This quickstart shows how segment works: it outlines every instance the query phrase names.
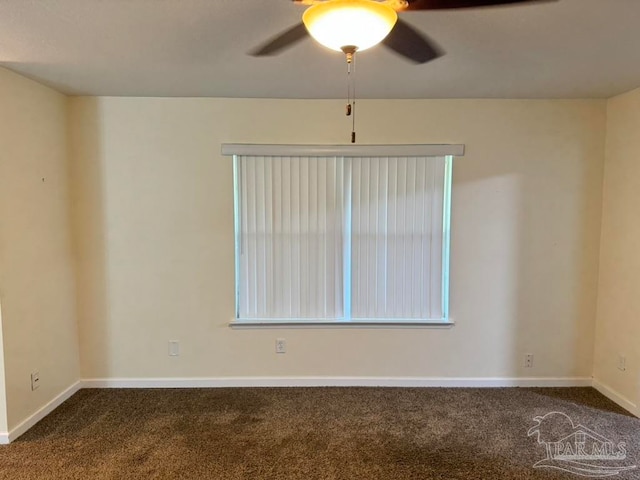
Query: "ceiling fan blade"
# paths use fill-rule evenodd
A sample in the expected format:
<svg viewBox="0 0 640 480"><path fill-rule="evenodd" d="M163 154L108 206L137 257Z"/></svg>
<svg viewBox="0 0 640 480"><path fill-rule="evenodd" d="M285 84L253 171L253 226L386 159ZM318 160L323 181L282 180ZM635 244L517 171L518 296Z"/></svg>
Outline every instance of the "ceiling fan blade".
<svg viewBox="0 0 640 480"><path fill-rule="evenodd" d="M473 8L495 6L514 4L537 3L543 3L554 2L558 0L407 0L408 6L401 11L429 10L448 9Z"/></svg>
<svg viewBox="0 0 640 480"><path fill-rule="evenodd" d="M304 38L308 35L306 28L303 23L299 23L278 35L273 38L255 50L249 53L253 56L265 56L274 55L278 53L282 50L292 46Z"/></svg>
<svg viewBox="0 0 640 480"><path fill-rule="evenodd" d="M420 33L403 20L399 19L388 36L383 40L382 44L404 57L418 64L423 64L433 60L443 55L444 51L434 42L426 37L424 34Z"/></svg>

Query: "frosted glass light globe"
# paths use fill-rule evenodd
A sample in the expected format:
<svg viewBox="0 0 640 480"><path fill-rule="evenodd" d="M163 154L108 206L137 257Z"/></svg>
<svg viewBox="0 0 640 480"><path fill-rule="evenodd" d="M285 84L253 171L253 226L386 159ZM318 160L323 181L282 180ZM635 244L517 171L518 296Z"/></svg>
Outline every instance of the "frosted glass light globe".
<svg viewBox="0 0 640 480"><path fill-rule="evenodd" d="M397 20L397 13L387 4L372 0L328 0L309 7L304 13L302 19L307 29L313 38L323 45L333 50L342 51L342 47L356 47L357 51L365 50L381 42L390 32Z"/></svg>

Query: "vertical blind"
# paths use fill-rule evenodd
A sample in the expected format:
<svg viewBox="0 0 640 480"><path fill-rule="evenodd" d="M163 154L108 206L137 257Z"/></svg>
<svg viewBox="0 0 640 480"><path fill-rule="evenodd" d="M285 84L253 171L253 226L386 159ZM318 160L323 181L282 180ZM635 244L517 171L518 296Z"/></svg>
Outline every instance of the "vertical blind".
<svg viewBox="0 0 640 480"><path fill-rule="evenodd" d="M431 157L423 158L410 157L406 158L352 158L352 213L351 260L352 302L351 317L361 319L430 319L442 317L442 243L444 159Z"/></svg>
<svg viewBox="0 0 640 480"><path fill-rule="evenodd" d="M343 317L343 250L344 228L343 170L337 158L313 157L259 157L249 156L240 158L239 172L240 186L239 206L240 216L239 242L240 246L239 318L257 319L261 318L338 319Z"/></svg>
<svg viewBox="0 0 640 480"><path fill-rule="evenodd" d="M444 321L447 317L448 225L451 157L327 157L239 155L235 157L236 259L237 317L241 320L361 321L404 320Z"/></svg>

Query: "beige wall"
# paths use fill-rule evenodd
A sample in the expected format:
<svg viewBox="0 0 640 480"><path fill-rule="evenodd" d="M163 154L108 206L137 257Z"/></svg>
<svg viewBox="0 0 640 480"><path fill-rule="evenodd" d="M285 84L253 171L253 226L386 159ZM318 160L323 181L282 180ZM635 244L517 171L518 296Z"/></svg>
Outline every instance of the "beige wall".
<svg viewBox="0 0 640 480"><path fill-rule="evenodd" d="M640 226L638 219L640 199L640 89L608 100L607 131L600 266L600 281L598 302L596 348L594 367L594 377L636 405L640 405ZM626 356L626 371L618 370L619 355Z"/></svg>
<svg viewBox="0 0 640 480"><path fill-rule="evenodd" d="M315 328L231 330L227 325L234 315L233 209L231 160L220 155L220 143L347 143L350 132L342 101L222 99L72 98L71 119L75 223L79 263L79 319L82 378L288 376L591 377L600 230L601 196L606 102L600 101L421 100L417 101L360 101L358 107L358 143L463 143L468 147L465 157L455 161L454 173L452 236L451 315L457 326L444 330L409 328ZM167 356L167 340L181 341L181 357ZM274 354L275 337L287 338L288 354ZM534 369L522 368L524 353L535 354Z"/></svg>
<svg viewBox="0 0 640 480"><path fill-rule="evenodd" d="M0 301L2 305L2 332L4 343L4 364L7 410L7 428L12 429L79 379L79 363L75 307L74 279L69 222L68 163L66 128L67 98L50 89L0 68ZM41 387L32 393L30 386L30 372L39 369Z"/></svg>

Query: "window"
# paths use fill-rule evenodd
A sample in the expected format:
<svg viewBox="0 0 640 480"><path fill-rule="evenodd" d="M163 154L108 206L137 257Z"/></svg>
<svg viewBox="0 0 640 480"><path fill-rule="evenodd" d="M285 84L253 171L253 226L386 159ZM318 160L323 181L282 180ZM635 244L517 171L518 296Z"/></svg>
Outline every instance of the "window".
<svg viewBox="0 0 640 480"><path fill-rule="evenodd" d="M370 323L448 323L449 220L453 154L462 154L462 146L290 147L229 145L222 152L234 154L236 267L236 320L237 324L276 323L335 323L339 324Z"/></svg>

